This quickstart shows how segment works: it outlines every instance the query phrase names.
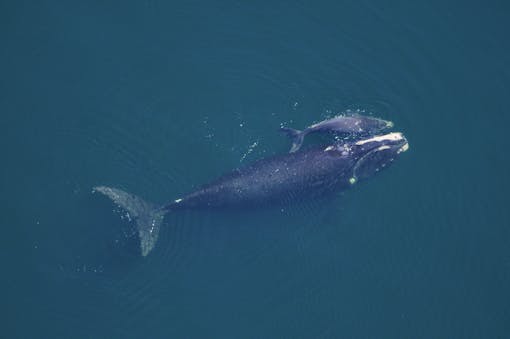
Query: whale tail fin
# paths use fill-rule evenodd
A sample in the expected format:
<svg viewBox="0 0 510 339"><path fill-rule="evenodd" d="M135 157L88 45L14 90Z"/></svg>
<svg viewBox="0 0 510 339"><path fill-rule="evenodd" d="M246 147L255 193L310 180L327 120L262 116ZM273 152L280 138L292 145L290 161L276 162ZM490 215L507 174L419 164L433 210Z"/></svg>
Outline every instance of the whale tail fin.
<svg viewBox="0 0 510 339"><path fill-rule="evenodd" d="M128 213L128 218L134 219L139 236L142 256L147 256L156 244L158 237L161 224L167 211L160 209L153 204L145 201L139 197L118 189L104 186L98 186L93 188L93 192L100 192L108 197L117 205L123 209Z"/></svg>
<svg viewBox="0 0 510 339"><path fill-rule="evenodd" d="M286 133L288 137L292 139L292 146L289 152L289 153L293 153L299 150L303 142L305 134L306 134L305 131L302 131L286 127L282 127L281 126L280 131Z"/></svg>

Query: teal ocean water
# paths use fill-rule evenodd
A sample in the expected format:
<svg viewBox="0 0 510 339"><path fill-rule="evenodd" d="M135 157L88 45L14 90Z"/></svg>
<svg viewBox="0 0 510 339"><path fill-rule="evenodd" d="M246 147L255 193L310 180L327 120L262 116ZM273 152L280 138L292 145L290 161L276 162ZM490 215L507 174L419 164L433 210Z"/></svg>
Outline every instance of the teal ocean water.
<svg viewBox="0 0 510 339"><path fill-rule="evenodd" d="M20 1L0 3L0 108L2 159L0 168L2 247L2 338L502 338L510 336L510 192L509 127L510 60L508 4L502 1L472 2L347 1L175 2L149 0L117 2ZM94 185L119 187L156 203L170 201L229 170L273 154L286 153L291 143L277 131L281 124L298 128L350 110L392 120L408 139L411 147L390 169L332 200L258 211L183 212L167 216L154 252L142 259L133 227L106 198L90 193Z"/></svg>

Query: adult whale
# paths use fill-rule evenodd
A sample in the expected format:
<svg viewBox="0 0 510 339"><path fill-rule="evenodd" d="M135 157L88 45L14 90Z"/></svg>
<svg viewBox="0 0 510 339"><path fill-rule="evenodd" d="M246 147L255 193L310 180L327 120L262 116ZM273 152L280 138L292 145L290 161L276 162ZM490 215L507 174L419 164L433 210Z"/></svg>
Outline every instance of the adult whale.
<svg viewBox="0 0 510 339"><path fill-rule="evenodd" d="M367 138L343 144L338 144L317 148L311 148L303 151L261 159L245 167L236 169L191 193L162 206L157 206L122 190L104 186L95 187L93 191L102 193L110 198L119 206L127 211L130 217L135 220L141 243L141 252L144 257L151 251L156 243L163 218L167 213L184 209L214 208L284 204L296 199L314 199L327 197L333 193L347 189L359 180L370 176L389 166L399 154L408 149L408 142L401 133L396 132L384 135Z"/></svg>

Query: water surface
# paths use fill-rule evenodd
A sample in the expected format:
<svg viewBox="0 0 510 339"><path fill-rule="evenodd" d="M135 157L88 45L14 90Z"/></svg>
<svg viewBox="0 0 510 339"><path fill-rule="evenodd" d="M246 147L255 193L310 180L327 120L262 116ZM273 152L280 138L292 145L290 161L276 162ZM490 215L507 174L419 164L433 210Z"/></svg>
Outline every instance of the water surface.
<svg viewBox="0 0 510 339"><path fill-rule="evenodd" d="M400 1L294 2L241 3L134 1L119 3L45 1L0 4L0 102L2 158L1 178L4 337L57 337L294 338L329 337L476 338L507 337L510 330L510 213L508 207L509 176L507 100L510 86L508 5L497 1L481 4L446 2L413 3ZM169 201L236 166L288 150L289 141L276 131L281 124L299 128L351 109L394 121L396 129L405 133L412 147L390 170L331 201L282 210L184 213L168 216L154 253L141 259L132 227L113 212L111 202L90 192L98 184L120 187L157 203Z"/></svg>

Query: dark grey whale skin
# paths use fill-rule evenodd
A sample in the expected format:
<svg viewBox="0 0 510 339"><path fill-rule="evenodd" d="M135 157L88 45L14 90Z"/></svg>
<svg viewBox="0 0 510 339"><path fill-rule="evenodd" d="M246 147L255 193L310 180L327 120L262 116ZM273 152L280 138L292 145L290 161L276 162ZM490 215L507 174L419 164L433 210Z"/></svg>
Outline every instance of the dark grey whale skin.
<svg viewBox="0 0 510 339"><path fill-rule="evenodd" d="M298 152L279 155L259 160L246 167L236 169L229 173L203 186L197 190L163 207L167 211L172 210L198 208L210 208L283 204L298 200L313 199L346 189L352 186L352 181L355 176L354 169L360 159L375 149L382 146L388 147L377 164L373 161L375 166L385 163L384 167L394 159L398 151L407 141L404 139L396 141L380 141L359 145L354 142L340 146L324 146L312 148ZM364 167L370 166L369 162Z"/></svg>
<svg viewBox="0 0 510 339"><path fill-rule="evenodd" d="M324 147L311 149L305 151L272 157L260 160L248 166L233 171L203 186L197 190L165 206L164 209L169 210L197 208L209 208L279 204L299 199L312 199L350 186L349 180L352 175L352 169L356 160L356 157L342 156L338 150L324 151Z"/></svg>

